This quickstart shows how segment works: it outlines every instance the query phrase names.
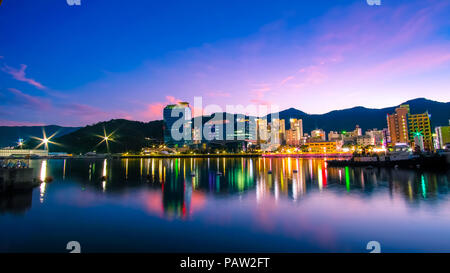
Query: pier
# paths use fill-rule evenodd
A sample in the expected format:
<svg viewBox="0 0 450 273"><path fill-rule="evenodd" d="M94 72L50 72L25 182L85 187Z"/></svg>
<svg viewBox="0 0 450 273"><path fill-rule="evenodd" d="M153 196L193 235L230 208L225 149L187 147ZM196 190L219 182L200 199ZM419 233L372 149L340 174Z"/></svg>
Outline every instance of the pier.
<svg viewBox="0 0 450 273"><path fill-rule="evenodd" d="M40 183L33 178L33 168L0 168L0 193L8 192L13 191L20 191L27 190L31 189Z"/></svg>

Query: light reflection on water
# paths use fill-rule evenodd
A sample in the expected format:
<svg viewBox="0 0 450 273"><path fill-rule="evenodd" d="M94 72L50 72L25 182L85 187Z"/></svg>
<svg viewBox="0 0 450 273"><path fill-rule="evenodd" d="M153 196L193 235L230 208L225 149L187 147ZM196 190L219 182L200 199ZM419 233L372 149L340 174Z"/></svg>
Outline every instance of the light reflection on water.
<svg viewBox="0 0 450 273"><path fill-rule="evenodd" d="M68 160L30 161L37 177L43 181L48 177L55 178L53 183L43 183L31 193L1 199L0 211L0 234L15 233L7 238L1 235L0 251L65 251L60 246L66 240L85 240L88 251L200 251L341 252L365 252L365 241L379 240L386 251L450 251L450 203L448 199L448 173L425 173L414 170L349 168L329 168L324 160L291 158L194 158L162 159L146 158L140 159L106 160ZM35 192L39 201L35 202Z"/></svg>

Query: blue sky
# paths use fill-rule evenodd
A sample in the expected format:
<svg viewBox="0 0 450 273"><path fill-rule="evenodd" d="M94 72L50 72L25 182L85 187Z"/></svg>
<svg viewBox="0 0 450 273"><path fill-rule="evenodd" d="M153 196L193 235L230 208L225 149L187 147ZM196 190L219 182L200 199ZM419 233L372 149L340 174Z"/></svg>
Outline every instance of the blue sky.
<svg viewBox="0 0 450 273"><path fill-rule="evenodd" d="M449 101L450 71L450 2L427 0L419 1L382 1L382 6L368 6L364 0L266 1L180 1L131 1L81 0L81 6L68 6L65 0L4 0L0 8L0 125L40 124L83 125L113 118L124 118L147 121L161 118L161 110L164 105L181 100L193 102L194 96L202 96L205 104L277 104L281 109L292 107L311 113L319 113L360 105L370 107L392 106L412 98L425 97L441 101Z"/></svg>

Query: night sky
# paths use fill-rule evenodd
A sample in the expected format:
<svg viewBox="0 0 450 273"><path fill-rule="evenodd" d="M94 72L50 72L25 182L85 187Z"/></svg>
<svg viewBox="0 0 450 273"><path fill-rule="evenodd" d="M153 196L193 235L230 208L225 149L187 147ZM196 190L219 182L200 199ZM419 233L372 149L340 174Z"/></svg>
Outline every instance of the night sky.
<svg viewBox="0 0 450 273"><path fill-rule="evenodd" d="M129 1L107 0L81 0L81 6L69 6L65 0L4 0L0 7L0 125L31 125L54 124L68 126L80 126L114 118L148 121L162 118L162 108L167 104L179 101L194 102L194 96L203 96L203 104L217 104L223 107L227 104L275 104L281 109L294 107L312 115L355 106L377 108L393 106L410 99L421 97L446 102L450 100L450 1L428 0L382 0L382 6L368 6L365 0L290 0L233 0L177 1L137 0Z"/></svg>

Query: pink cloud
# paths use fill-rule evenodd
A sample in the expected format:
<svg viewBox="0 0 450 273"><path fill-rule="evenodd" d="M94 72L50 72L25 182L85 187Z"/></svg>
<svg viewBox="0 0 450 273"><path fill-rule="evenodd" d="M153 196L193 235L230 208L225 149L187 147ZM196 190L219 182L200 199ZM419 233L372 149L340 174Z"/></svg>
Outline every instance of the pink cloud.
<svg viewBox="0 0 450 273"><path fill-rule="evenodd" d="M76 103L71 103L67 104L64 104L62 107L64 116L65 115L72 115L84 117L99 117L106 116L106 112L103 111L99 109L88 105Z"/></svg>
<svg viewBox="0 0 450 273"><path fill-rule="evenodd" d="M281 85L284 85L289 81L293 80L295 77L293 76L290 76L286 77L286 78L282 80Z"/></svg>
<svg viewBox="0 0 450 273"><path fill-rule="evenodd" d="M87 123L95 123L101 121L108 120L112 118L119 119L125 119L132 120L133 116L125 112L119 111L116 112L106 111L99 108L84 104L76 103L70 103L64 104L59 106L60 110L59 110L62 115L66 116L75 117L78 122L82 122L82 124Z"/></svg>
<svg viewBox="0 0 450 273"><path fill-rule="evenodd" d="M364 72L363 75L369 76L398 74L405 73L415 73L435 68L446 63L450 62L450 45L446 47L428 47L410 51L398 56L379 63L373 67Z"/></svg>
<svg viewBox="0 0 450 273"><path fill-rule="evenodd" d="M16 98L15 103L22 105L26 107L38 110L47 110L51 108L51 103L47 100L36 97L26 94L19 90L14 88L10 88L8 89L15 97Z"/></svg>
<svg viewBox="0 0 450 273"><path fill-rule="evenodd" d="M41 123L28 122L24 121L16 121L0 119L0 126L45 126L45 124Z"/></svg>
<svg viewBox="0 0 450 273"><path fill-rule="evenodd" d="M164 102L156 102L148 105L146 110L143 114L144 118L149 119L162 119L163 111L164 107L168 105L169 104L175 104L181 102L181 100L176 98L172 96L166 96L166 101Z"/></svg>
<svg viewBox="0 0 450 273"><path fill-rule="evenodd" d="M210 97L231 97L231 94L230 93L218 90L219 91L213 91L206 94Z"/></svg>
<svg viewBox="0 0 450 273"><path fill-rule="evenodd" d="M174 98L176 97L170 96L166 96L166 100L171 104L175 104L181 102L181 100Z"/></svg>
<svg viewBox="0 0 450 273"><path fill-rule="evenodd" d="M27 65L22 64L19 70L12 67L10 67L6 65L1 70L13 76L13 78L19 81L25 82L36 87L37 88L42 90L47 88L45 86L31 78L27 78L26 75L25 71L27 67Z"/></svg>

